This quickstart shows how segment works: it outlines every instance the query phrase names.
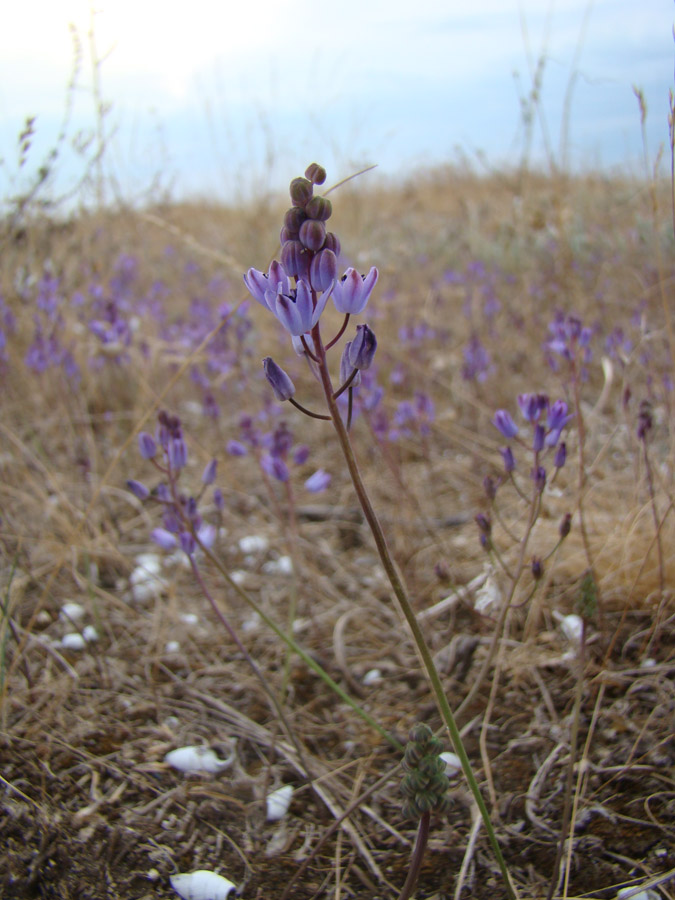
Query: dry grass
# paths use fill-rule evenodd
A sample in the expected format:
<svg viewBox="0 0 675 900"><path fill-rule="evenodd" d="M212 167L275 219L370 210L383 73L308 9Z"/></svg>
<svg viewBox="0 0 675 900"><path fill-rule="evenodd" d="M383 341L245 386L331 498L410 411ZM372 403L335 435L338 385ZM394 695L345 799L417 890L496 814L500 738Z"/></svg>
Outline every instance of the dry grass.
<svg viewBox="0 0 675 900"><path fill-rule="evenodd" d="M181 563L165 569L161 592L136 599L128 581L158 519L125 488L127 477L153 481L135 446L138 430L153 430L157 408L168 408L182 417L191 450L186 479L196 491L204 464L215 455L226 503L217 554L264 611L285 629L292 606L296 640L379 724L402 742L415 722L441 723L327 429L285 407L282 417L313 453L295 480L297 531L279 484L271 498L255 460L225 454L243 413L257 415L270 404L258 361L269 353L289 367L303 401L318 403L316 387L257 305L249 312L255 328L233 341L235 362L210 378L222 413L215 421L202 415L192 368L209 360L209 345L171 348L140 301L162 279L167 323L186 317L192 298L236 306L245 299L240 272L272 257L282 203L243 210L183 206L78 217L60 224L39 221L2 236L2 294L17 320L3 365L0 476L3 610L0 637L2 798L0 832L8 852L0 862L3 898L149 898L174 896L167 879L172 872L216 868L238 884L245 898L281 897L303 861L312 856L290 897L394 898L405 878L415 827L400 816L398 754L268 630L208 564L203 577L282 703L297 746L287 739L265 693ZM459 718L520 897L546 897L560 832L574 693L581 677L580 762L574 774L574 836L555 895L613 897L618 886L660 877L675 867L674 642L673 398L659 379L672 377L673 244L664 185L654 212L648 187L635 181L500 176L482 179L450 170L421 175L404 186L370 190L359 180L334 195L335 223L346 261L382 270L370 320L379 337L379 376L388 409L424 389L437 405L431 434L378 445L363 418L355 422L354 440L365 477L442 672L453 708L461 707L490 648L497 619L473 609L486 567L472 515L487 508L482 478L500 473L499 437L489 419L526 390L565 396L561 377L546 366L541 348L555 309L574 313L598 332L582 391L588 477L584 507L603 614L590 622L586 664L581 675L555 615L574 611L588 559L576 522L532 601L528 574L516 592L489 676ZM417 897L466 897L505 896L483 832L475 832L471 796L457 778L450 813L435 825ZM95 343L71 297L95 281L108 290L120 253L139 261L129 300L140 321L124 364L87 365ZM39 278L46 259L61 279L63 337L84 372L77 388L57 369L37 375L22 362L33 336L34 299L16 289L20 272ZM568 464L547 494L529 552L545 556L556 542L560 518L578 508L577 433L571 432ZM217 776L183 776L162 762L168 750L190 743L236 752L236 764ZM663 560L659 564L644 459L635 431L638 403L650 398L656 419L648 450L655 475ZM495 368L484 382L462 380L463 349L473 330L485 341ZM266 824L263 798L283 782L296 786L289 817ZM616 325L630 333L634 346L602 373L602 341ZM506 486L499 495L504 522L521 537L525 508ZM487 285L501 303L491 326L475 308L464 316L468 291L480 302ZM301 481L321 465L334 475L331 488L317 499L302 492ZM60 645L63 634L94 624L99 640L76 652ZM400 329L422 322L436 333L414 345L399 339ZM512 568L519 548L497 527L494 539ZM463 273L479 259L485 267L468 285L443 277L450 270ZM238 540L253 533L269 540L266 551L243 553ZM74 625L59 615L65 601L82 603L86 615ZM271 574L269 564L290 554L295 574ZM376 667L383 677L368 687L362 677ZM672 881L661 884L661 896L674 897Z"/></svg>

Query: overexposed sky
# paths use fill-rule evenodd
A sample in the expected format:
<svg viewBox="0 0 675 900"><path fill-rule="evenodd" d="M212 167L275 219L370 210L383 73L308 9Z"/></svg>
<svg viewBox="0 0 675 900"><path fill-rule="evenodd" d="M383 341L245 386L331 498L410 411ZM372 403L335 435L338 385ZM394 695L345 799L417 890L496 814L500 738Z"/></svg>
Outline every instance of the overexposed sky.
<svg viewBox="0 0 675 900"><path fill-rule="evenodd" d="M549 146L559 160L564 95L576 71L566 152L572 164L639 167L642 154L638 108L631 86L643 88L649 105L648 132L652 154L667 141L668 89L673 86L673 3L666 0L419 0L345 0L330 5L301 0L185 0L181 5L149 0L28 0L4 10L0 41L0 153L9 172L16 157L16 137L26 116L36 115L35 160L54 140L63 117L74 58L71 22L83 51L68 133L80 132L81 144L94 125L89 31L93 15L103 98L113 105L105 123L111 138L107 162L122 185L137 190L158 172L180 192L240 189L251 175L272 181L305 166L311 156L341 169L359 163L378 163L385 174L409 169L414 164L452 160L459 150L472 160L481 152L494 164L516 162L523 148L519 95L531 89L533 67L543 54L546 58L542 96ZM533 150L537 160L545 153L540 126L536 126ZM76 166L63 146L63 165Z"/></svg>

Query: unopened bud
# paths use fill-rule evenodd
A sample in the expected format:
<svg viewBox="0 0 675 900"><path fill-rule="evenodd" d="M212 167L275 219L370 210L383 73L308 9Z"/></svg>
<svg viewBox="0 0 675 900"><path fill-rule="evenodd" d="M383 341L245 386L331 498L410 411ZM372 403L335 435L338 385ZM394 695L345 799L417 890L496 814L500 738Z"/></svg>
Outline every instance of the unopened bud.
<svg viewBox="0 0 675 900"><path fill-rule="evenodd" d="M307 168L305 172L305 177L312 183L319 186L325 182L327 175L326 171L323 167L316 163L312 163Z"/></svg>
<svg viewBox="0 0 675 900"><path fill-rule="evenodd" d="M313 258L310 265L310 281L312 288L316 291L322 291L327 290L337 277L337 260L335 255L330 249L321 249Z"/></svg>
<svg viewBox="0 0 675 900"><path fill-rule="evenodd" d="M561 539L565 538L569 535L571 528L572 515L568 511L565 515L561 521L559 528L559 532Z"/></svg>
<svg viewBox="0 0 675 900"><path fill-rule="evenodd" d="M281 367L277 365L271 357L266 357L263 361L264 373L273 390L275 396L278 401L283 402L288 400L295 394L295 386L290 378Z"/></svg>
<svg viewBox="0 0 675 900"><path fill-rule="evenodd" d="M340 242L336 235L332 232L327 232L324 243L324 249L329 249L334 252L336 257L339 257L341 249Z"/></svg>
<svg viewBox="0 0 675 900"><path fill-rule="evenodd" d="M283 246L281 252L281 260L284 268L287 274L294 277L298 280L308 277L309 271L310 256L299 240L289 240Z"/></svg>
<svg viewBox="0 0 675 900"><path fill-rule="evenodd" d="M307 219L307 215L301 207L296 206L291 208L285 213L283 223L285 228L296 238L303 222Z"/></svg>
<svg viewBox="0 0 675 900"><path fill-rule="evenodd" d="M305 209L306 214L309 218L326 222L332 214L332 204L330 200L321 196L315 196L310 200Z"/></svg>
<svg viewBox="0 0 675 900"><path fill-rule="evenodd" d="M367 369L372 363L377 347L377 341L374 333L368 325L357 325L356 335L351 344L349 355L349 362L353 368L362 369Z"/></svg>
<svg viewBox="0 0 675 900"><path fill-rule="evenodd" d="M313 252L319 251L323 246L326 234L325 226L322 222L315 219L306 219L301 225L299 233L299 239L302 245L307 249Z"/></svg>
<svg viewBox="0 0 675 900"><path fill-rule="evenodd" d="M311 182L305 178L300 177L292 180L290 184L290 195L293 206L304 207L312 197L313 190L313 186Z"/></svg>

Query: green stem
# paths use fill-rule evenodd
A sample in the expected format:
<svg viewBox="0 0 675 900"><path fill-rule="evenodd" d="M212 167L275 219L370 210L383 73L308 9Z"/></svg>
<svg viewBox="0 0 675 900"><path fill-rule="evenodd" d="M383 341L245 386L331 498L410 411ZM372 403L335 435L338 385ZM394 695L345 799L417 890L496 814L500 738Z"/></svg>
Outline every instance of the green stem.
<svg viewBox="0 0 675 900"><path fill-rule="evenodd" d="M436 700L439 711L446 725L455 752L460 760L465 777L476 802L487 831L490 842L504 880L509 898L515 900L516 896L510 880L508 870L496 837L485 802L482 796L441 681L404 586L391 556L382 527L371 503L360 473L347 430L343 422L335 400L324 348L321 341L318 323L311 333L319 360L318 369L327 405L356 494L374 539L380 560L409 627Z"/></svg>

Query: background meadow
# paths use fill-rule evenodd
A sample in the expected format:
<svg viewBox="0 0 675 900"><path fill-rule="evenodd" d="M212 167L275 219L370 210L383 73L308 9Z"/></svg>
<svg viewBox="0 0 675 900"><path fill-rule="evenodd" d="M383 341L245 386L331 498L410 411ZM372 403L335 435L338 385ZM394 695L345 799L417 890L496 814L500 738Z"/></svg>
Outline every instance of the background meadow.
<svg viewBox="0 0 675 900"><path fill-rule="evenodd" d="M401 813L399 754L382 732L401 744L420 720L440 731L440 718L362 515L329 423L310 419L274 397L260 361L270 355L293 377L299 402L320 409L320 388L279 324L246 292L241 275L278 255L285 183L313 160L299 159L279 183L239 203L175 200L104 205L95 201L111 193L102 144L83 148L82 191L59 205L50 187L58 153L6 199L0 234L0 713L2 897L176 897L169 877L203 868L225 875L243 898L396 898L406 877L416 826ZM457 719L519 897L615 897L621 887L639 885L673 898L675 811L673 716L674 445L673 190L659 154L646 144L643 174L574 173L555 164L537 170L523 153L520 164L480 173L467 164L418 166L396 180L365 171L333 190L331 227L341 240L340 270L379 268L379 281L363 316L378 337L377 355L355 392L351 434L359 464ZM416 897L507 897L463 778L453 771L448 812L435 819ZM162 477L139 451L139 433L155 433L159 409L180 417L189 454L180 482L214 532L213 559L196 552L201 587L181 550L162 549L150 535L163 522L156 491ZM546 484L533 496L532 429L517 398L527 393L568 403L564 465L546 456ZM184 747L211 748L218 759L186 773L165 757ZM269 795L285 785L293 789L288 812L270 816ZM30 168L34 122L17 136L17 157ZM380 728L372 727L308 663L317 664ZM520 430L511 440L495 425L495 411L508 410ZM283 709L283 723L249 662L252 658ZM321 321L330 334L342 321L330 303ZM300 657L269 626L269 619L305 651ZM356 173L348 167L329 173L329 186ZM205 590L239 637L233 642ZM215 480L203 477L210 460L217 460ZM523 115L539 112L536 91ZM648 113L638 104L635 129Z"/></svg>

